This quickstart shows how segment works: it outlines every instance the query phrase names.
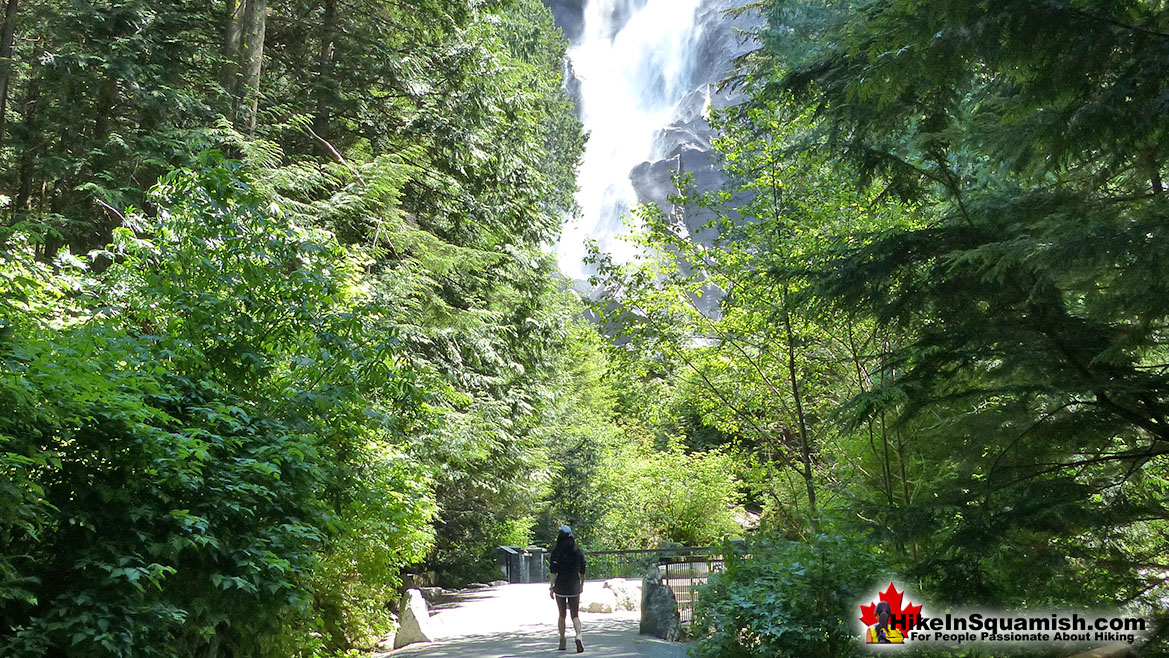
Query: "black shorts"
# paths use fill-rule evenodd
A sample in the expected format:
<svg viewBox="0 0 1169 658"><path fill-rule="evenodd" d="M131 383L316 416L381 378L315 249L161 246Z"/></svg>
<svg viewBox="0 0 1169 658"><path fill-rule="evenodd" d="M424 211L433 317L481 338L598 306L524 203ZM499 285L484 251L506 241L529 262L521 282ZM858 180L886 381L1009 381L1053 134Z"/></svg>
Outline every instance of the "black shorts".
<svg viewBox="0 0 1169 658"><path fill-rule="evenodd" d="M566 611L570 610L572 618L579 617L579 606L580 596L563 596L559 594L555 595L560 617L566 616Z"/></svg>

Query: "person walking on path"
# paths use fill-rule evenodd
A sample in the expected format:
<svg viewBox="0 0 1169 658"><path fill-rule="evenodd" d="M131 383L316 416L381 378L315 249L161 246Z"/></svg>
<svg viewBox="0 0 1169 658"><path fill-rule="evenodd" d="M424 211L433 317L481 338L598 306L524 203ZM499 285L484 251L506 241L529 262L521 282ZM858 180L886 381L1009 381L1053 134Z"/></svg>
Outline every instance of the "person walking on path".
<svg viewBox="0 0 1169 658"><path fill-rule="evenodd" d="M579 606L587 560L582 550L576 545L572 530L567 524L560 528L555 545L550 555L550 594L556 601L558 609L559 650L566 650L566 613L570 610L575 634L576 653L584 652L579 614Z"/></svg>

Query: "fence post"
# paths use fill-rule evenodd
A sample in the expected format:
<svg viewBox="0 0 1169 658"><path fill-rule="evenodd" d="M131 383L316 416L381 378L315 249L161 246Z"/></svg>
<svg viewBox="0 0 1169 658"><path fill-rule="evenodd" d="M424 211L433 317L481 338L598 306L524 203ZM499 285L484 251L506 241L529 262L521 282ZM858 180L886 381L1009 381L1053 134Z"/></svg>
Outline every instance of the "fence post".
<svg viewBox="0 0 1169 658"><path fill-rule="evenodd" d="M528 562L527 567L527 578L526 582L533 583L543 582L545 578L544 566L545 556L545 549L538 547L531 547L524 552Z"/></svg>
<svg viewBox="0 0 1169 658"><path fill-rule="evenodd" d="M500 565L505 575L506 579L509 583L518 583L525 582L524 577L524 556L517 547L501 546L497 548L497 554Z"/></svg>

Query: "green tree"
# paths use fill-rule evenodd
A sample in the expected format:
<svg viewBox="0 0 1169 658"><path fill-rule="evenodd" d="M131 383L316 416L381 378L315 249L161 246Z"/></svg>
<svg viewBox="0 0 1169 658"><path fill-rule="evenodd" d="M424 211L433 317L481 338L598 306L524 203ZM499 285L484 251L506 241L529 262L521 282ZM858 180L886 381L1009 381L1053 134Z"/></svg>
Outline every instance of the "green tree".
<svg viewBox="0 0 1169 658"><path fill-rule="evenodd" d="M613 293L597 307L604 323L634 348L662 361L680 380L678 412L694 414L700 430L714 433L717 442L733 448L750 493L750 503L794 536L817 533L819 519L842 503L843 484L865 476L873 463L881 470L881 490L891 492L895 471L905 478L903 449L889 450L892 437L879 422L858 432L837 422L836 411L845 400L872 387L878 365L872 353L892 336L871 324L827 311L803 283L774 277L775 272L806 265L834 232L861 224L880 225L903 220L904 207L876 193L852 188L847 173L820 155L791 153L807 120L788 123L778 118L775 106L736 108L714 121L721 134L714 144L731 182L724 191L703 195L691 190L686 175L678 179L679 191L668 212L650 205L637 211L644 229L633 238L652 256L639 263L619 267L597 254L601 283ZM685 228L708 218L697 238Z"/></svg>
<svg viewBox="0 0 1169 658"><path fill-rule="evenodd" d="M665 450L648 449L633 443L618 450L607 459L600 470L598 487L605 502L603 515L594 534L594 543L607 549L648 549L670 544L689 546L710 546L727 539L741 536L742 530L737 521L742 516L736 479L727 476L735 470L731 456L719 453L687 453L676 447Z"/></svg>
<svg viewBox="0 0 1169 658"><path fill-rule="evenodd" d="M1165 46L1165 9L1154 3L1060 2L1048 3L878 2L856 7L827 2L769 2L768 26L753 78L758 98L786 121L811 114L814 120L804 132L806 148L856 170L863 189L908 200L921 219L865 231L840 230L806 263L775 271L777 280L805 286L841 314L901 332L907 337L883 355L879 385L852 401L859 420L896 412L925 461L946 465L932 500L911 501L900 514L896 535L926 548L911 570L948 600L968 602L1139 604L1160 595L1145 566L1152 555L1164 554L1165 410L1163 267L1165 116L1159 109L1165 83L1155 54Z"/></svg>

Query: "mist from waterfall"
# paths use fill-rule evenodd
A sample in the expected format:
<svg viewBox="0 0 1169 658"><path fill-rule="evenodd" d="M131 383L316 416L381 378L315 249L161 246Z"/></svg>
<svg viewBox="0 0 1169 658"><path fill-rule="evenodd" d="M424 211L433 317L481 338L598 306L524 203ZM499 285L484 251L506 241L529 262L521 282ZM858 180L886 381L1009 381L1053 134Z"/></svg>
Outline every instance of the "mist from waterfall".
<svg viewBox="0 0 1169 658"><path fill-rule="evenodd" d="M584 30L578 43L569 50L570 64L580 84L581 117L589 139L578 176L578 199L583 215L566 223L556 251L562 271L572 279L587 279L588 273L582 261L588 238L596 240L602 252L609 254L616 262L625 262L637 256L635 247L617 238L624 232L623 221L638 200L630 179L630 169L654 156L654 134L670 122L677 105L693 87L697 12L702 0L589 0L585 9Z"/></svg>

